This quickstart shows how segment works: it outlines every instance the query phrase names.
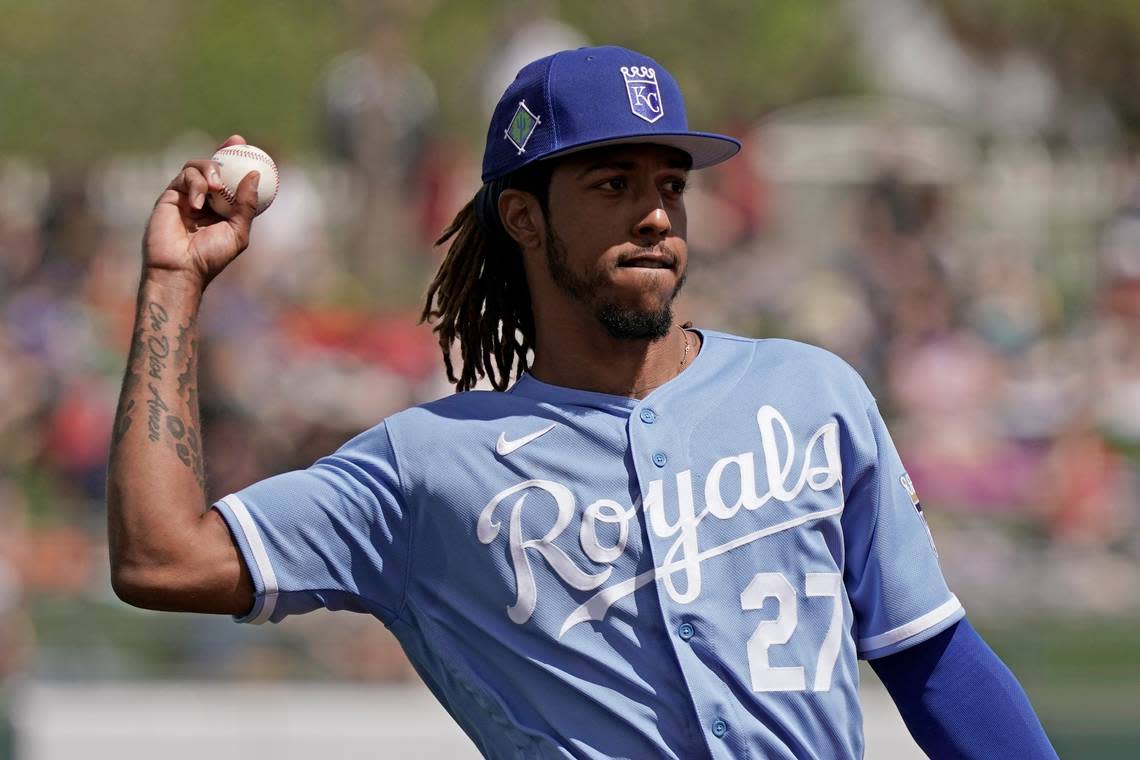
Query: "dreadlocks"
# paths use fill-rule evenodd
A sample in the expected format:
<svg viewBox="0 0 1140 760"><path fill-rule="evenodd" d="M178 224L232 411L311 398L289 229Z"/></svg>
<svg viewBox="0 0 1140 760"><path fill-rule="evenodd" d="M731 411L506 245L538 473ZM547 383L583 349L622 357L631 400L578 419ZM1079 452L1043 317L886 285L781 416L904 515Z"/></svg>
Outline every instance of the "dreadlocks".
<svg viewBox="0 0 1140 760"><path fill-rule="evenodd" d="M427 292L420 322L434 322L448 377L460 392L469 390L485 375L496 390L506 390L512 379L512 370L519 375L529 367L529 354L535 343L534 319L520 249L503 227L498 212L498 198L505 189L518 189L534 194L547 217L549 182L552 168L549 162L538 161L502 178L484 184L469 203L464 206L435 244L452 242ZM451 346L458 338L463 363L461 373L456 376L451 356Z"/></svg>

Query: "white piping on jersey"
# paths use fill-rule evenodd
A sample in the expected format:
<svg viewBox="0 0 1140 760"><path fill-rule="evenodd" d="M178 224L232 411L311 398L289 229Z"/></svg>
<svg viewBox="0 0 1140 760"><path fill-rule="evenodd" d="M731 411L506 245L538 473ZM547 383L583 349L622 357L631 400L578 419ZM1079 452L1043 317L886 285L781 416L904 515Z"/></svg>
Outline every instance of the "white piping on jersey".
<svg viewBox="0 0 1140 760"><path fill-rule="evenodd" d="M857 650L859 654L883 648L902 641L914 635L926 630L948 618L959 611L962 606L956 595L951 594L951 598L942 605L918 618L879 635L857 640Z"/></svg>
<svg viewBox="0 0 1140 760"><path fill-rule="evenodd" d="M821 425L801 449L803 461L798 476L789 484L788 479L797 456L796 443L789 424L775 408L765 405L755 414L769 491L757 495L755 452L747 451L715 461L705 479L705 507L696 513L691 470L677 471L677 519L671 523L666 515L663 479L651 480L644 496L627 509L612 499L599 499L586 506L581 519L579 542L588 558L599 564L613 563L625 550L630 524L643 505L653 534L661 538L677 537L659 567L598 593L568 617L561 633L578 622L603 619L612 603L653 579L663 577L665 590L676 603L687 603L699 597L701 586L701 562L764 537L842 511L842 490L839 505L764 528L700 552L698 528L705 517L732 520L742 508L751 512L774 500L790 504L807 487L817 492L828 491L842 480L838 425L834 420ZM516 602L507 609L509 618L518 625L529 621L537 603L537 589L527 550L538 552L563 582L580 591L595 590L610 577L612 566L594 574L582 569L564 550L554 544L576 513L576 499L568 487L552 480L530 479L498 492L483 509L476 525L477 539L488 545L499 535L501 523L493 520L497 507L509 497L519 494L510 509L509 550L516 583ZM546 492L558 507L555 522L543 536L523 540L523 510L530 488ZM739 495L730 505L723 502L720 479L730 466L739 472ZM618 526L619 536L614 546L603 546L599 541L595 525L599 521ZM678 591L673 575L684 573L685 591ZM822 462L817 462L817 448L822 448Z"/></svg>
<svg viewBox="0 0 1140 760"><path fill-rule="evenodd" d="M261 608L252 619L242 621L254 624L261 624L269 620L275 609L279 589L274 570L259 532L247 508L237 495L231 494L220 500L228 506L238 522L246 538L264 586L263 598Z"/></svg>
<svg viewBox="0 0 1140 760"><path fill-rule="evenodd" d="M552 423L547 427L530 434L514 440L508 441L506 437L505 432L501 432L496 445L496 451L501 456L506 456L510 454L553 429L557 423Z"/></svg>

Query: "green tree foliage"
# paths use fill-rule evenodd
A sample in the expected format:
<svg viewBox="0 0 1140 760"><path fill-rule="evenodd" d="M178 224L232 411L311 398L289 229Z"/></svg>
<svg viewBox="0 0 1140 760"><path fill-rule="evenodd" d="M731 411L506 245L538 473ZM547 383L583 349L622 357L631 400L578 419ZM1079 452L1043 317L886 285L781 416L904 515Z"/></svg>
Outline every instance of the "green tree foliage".
<svg viewBox="0 0 1140 760"><path fill-rule="evenodd" d="M408 49L431 75L439 90L441 111L436 128L479 144L485 107L480 101L480 73L522 13L533 13L534 1L444 0L416 3L409 0L285 0L239 3L222 0L103 0L87 3L64 0L0 0L0 152L34 155L53 161L82 161L113 150L158 148L183 131L196 128L219 137L238 130L273 148L295 153L319 147L318 86L326 65L336 54L365 43L369 27L380 20L403 28ZM543 8L578 28L591 42L622 44L644 50L668 65L684 86L693 123L711 127L735 118L752 119L779 105L814 96L858 91L863 87L840 0L597 0L550 2ZM961 42L983 56L998 54L1014 45L1034 49L1057 72L1068 105L1104 99L1132 130L1140 130L1140 89L1136 85L1140 55L1140 3L1135 0L927 0L941 8Z"/></svg>
<svg viewBox="0 0 1140 760"><path fill-rule="evenodd" d="M1015 45L1036 51L1057 76L1068 105L1077 105L1103 98L1131 132L1140 132L1140 11L1137 0L932 0L941 9L964 44L983 55L995 55Z"/></svg>
<svg viewBox="0 0 1140 760"><path fill-rule="evenodd" d="M87 3L64 0L0 0L0 152L36 155L52 161L82 161L116 149L157 149L188 128L202 130L219 138L237 130L268 146L291 152L311 151L319 145L317 90L326 65L336 54L365 43L369 26L379 21L404 27L409 48L436 82L442 109L437 127L476 144L482 137L484 109L479 100L479 73L512 21L534 3L445 0L435 3L293 0L235 3L224 0L103 0ZM594 43L614 43L641 48L667 64L684 85L694 123L710 125L731 117L753 117L776 105L812 95L850 90L855 82L850 51L836 0L703 0L613 0L546 4L549 10L580 29Z"/></svg>
<svg viewBox="0 0 1140 760"><path fill-rule="evenodd" d="M736 0L687 0L669 3L666 11L659 3L627 1L597 4L595 12L584 11L582 5L567 4L567 16L587 30L591 39L645 48L650 54L665 62L682 83L690 110L705 119L718 120L735 117L754 118L777 106L810 97L852 91L858 84L853 48L837 0L766 0L747 2Z"/></svg>
<svg viewBox="0 0 1140 760"><path fill-rule="evenodd" d="M735 118L755 118L773 107L816 95L849 92L859 87L854 51L842 17L839 0L769 0L742 2L738 0L594 0L546 4L564 21L577 28L593 44L615 44L635 48L658 59L678 78L684 91L692 122L706 126ZM530 3L512 2L489 3L484 0L443 0L420 26L422 59L441 89L445 119L453 126L461 121L469 131L472 113L483 114L478 83L480 69Z"/></svg>
<svg viewBox="0 0 1140 760"><path fill-rule="evenodd" d="M68 0L0 0L0 153L33 154L52 161L85 161L114 149L144 150L167 144L172 137L188 129L199 129L221 137L235 130L255 134L266 143L293 149L305 147L313 139L313 84L327 60L350 40L351 15L335 12L336 6L305 0L279 0L273 3L236 3L219 0L172 1L102 0L87 3Z"/></svg>

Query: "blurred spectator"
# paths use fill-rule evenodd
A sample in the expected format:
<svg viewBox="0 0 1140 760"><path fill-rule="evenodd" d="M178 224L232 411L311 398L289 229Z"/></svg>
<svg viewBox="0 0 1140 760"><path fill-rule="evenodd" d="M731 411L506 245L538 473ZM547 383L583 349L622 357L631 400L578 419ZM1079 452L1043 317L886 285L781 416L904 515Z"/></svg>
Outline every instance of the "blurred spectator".
<svg viewBox="0 0 1140 760"><path fill-rule="evenodd" d="M872 340L859 366L873 387L883 381L890 354L906 355L926 343L946 335L953 328L955 304L935 249L937 216L940 211L938 188L908 184L896 171L889 169L874 179L863 198L858 216L855 245L846 273L857 283L873 318Z"/></svg>
<svg viewBox="0 0 1140 760"><path fill-rule="evenodd" d="M343 54L331 63L322 83L326 142L332 153L358 170L362 200L357 210L347 254L347 268L385 295L398 295L417 259L412 210L418 197L417 173L437 109L436 92L431 80L407 53L406 34L395 18L382 18L370 31L365 48Z"/></svg>
<svg viewBox="0 0 1140 760"><path fill-rule="evenodd" d="M1087 406L1089 417L1083 431L1101 460L1100 477L1091 490L1104 490L1104 496L1075 520L1070 519L1065 532L1091 536L1094 540L1114 542L1131 539L1135 548L1140 548L1140 425L1140 245L1140 165L1132 161L1121 206L1107 225L1098 252L1097 304L1094 319L1087 333L1079 337L1089 374ZM1072 499L1078 506L1091 497ZM1069 504L1060 505L1062 515Z"/></svg>

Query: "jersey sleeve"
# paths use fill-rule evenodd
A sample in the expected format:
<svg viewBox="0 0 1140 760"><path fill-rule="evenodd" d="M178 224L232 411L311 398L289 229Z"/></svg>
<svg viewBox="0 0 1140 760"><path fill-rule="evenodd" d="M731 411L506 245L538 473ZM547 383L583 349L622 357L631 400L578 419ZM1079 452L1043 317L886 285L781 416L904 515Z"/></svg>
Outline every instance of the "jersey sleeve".
<svg viewBox="0 0 1140 760"><path fill-rule="evenodd" d="M842 519L845 550L844 581L854 614L856 647L860 658L871 659L895 653L935 636L963 617L964 611L959 601L949 590L941 572L937 552L918 499L876 405L872 400L866 408L866 425L853 425L854 472L848 472L850 486Z"/></svg>
<svg viewBox="0 0 1140 760"><path fill-rule="evenodd" d="M249 570L256 591L253 607L239 622L277 622L289 615L308 612L320 607L372 613L388 624L397 616L402 603L409 558L409 518L401 490L397 462L384 424L364 433L305 470L284 473L258 482L213 504L225 520Z"/></svg>

